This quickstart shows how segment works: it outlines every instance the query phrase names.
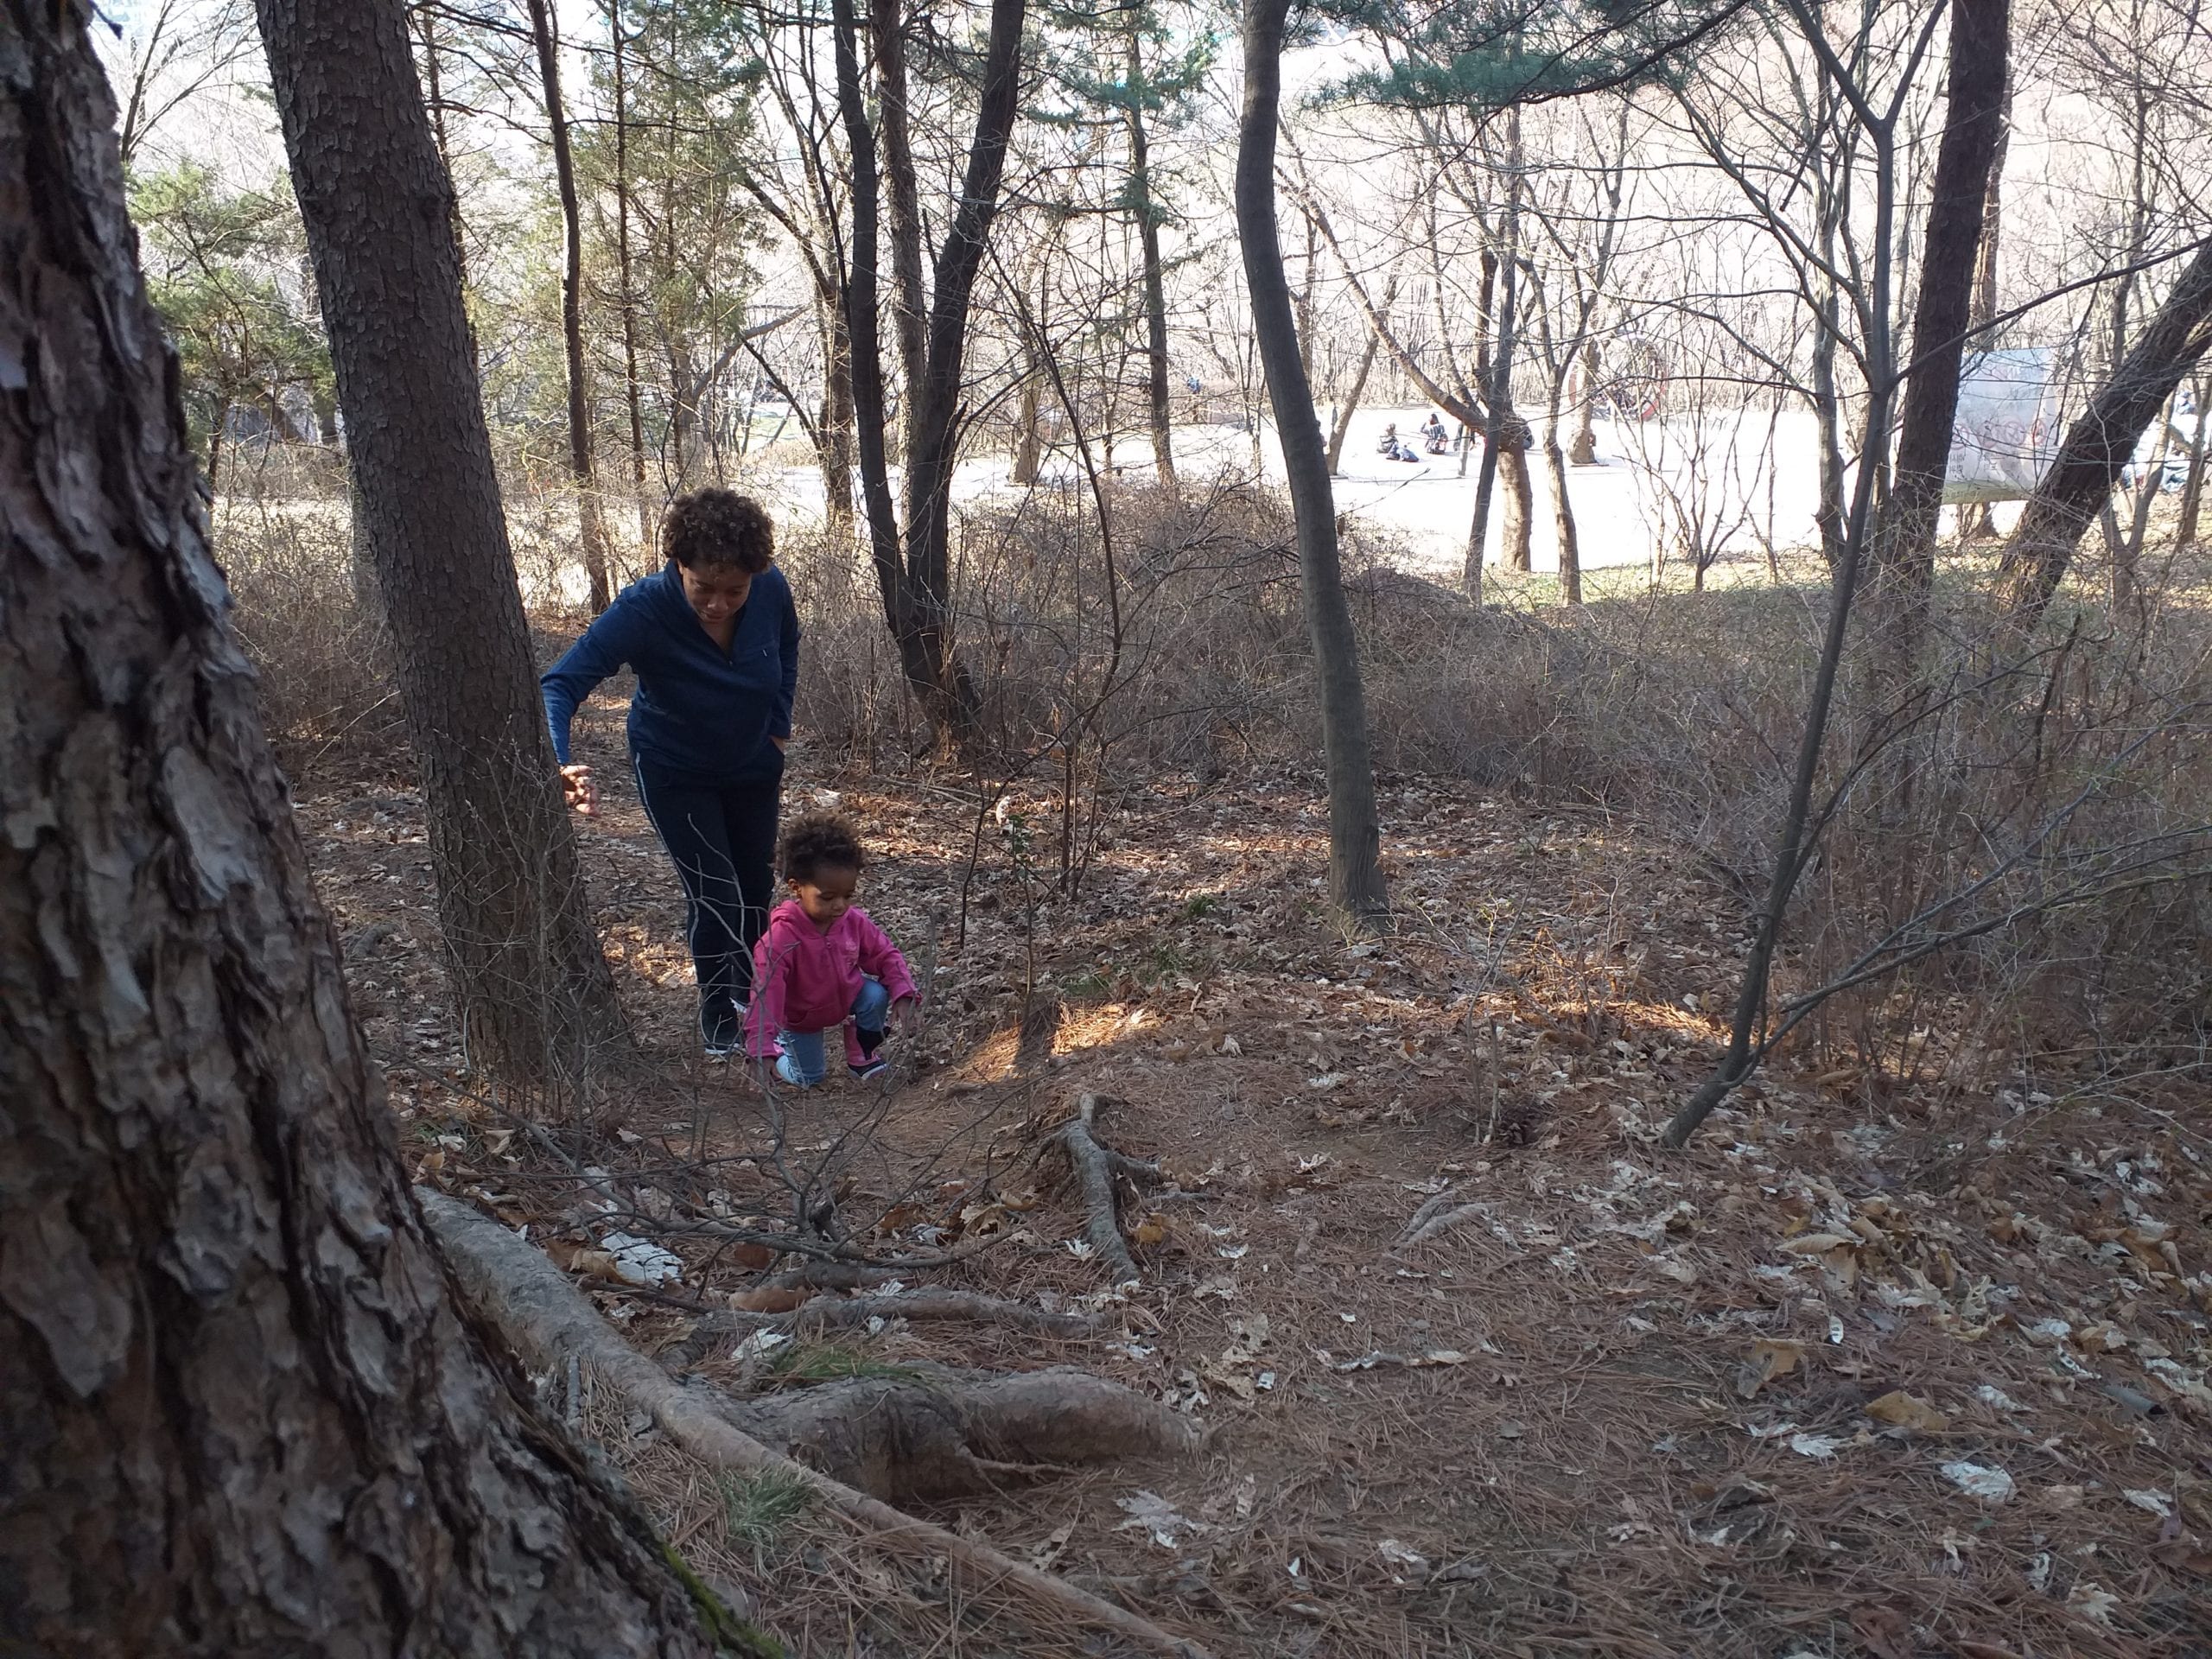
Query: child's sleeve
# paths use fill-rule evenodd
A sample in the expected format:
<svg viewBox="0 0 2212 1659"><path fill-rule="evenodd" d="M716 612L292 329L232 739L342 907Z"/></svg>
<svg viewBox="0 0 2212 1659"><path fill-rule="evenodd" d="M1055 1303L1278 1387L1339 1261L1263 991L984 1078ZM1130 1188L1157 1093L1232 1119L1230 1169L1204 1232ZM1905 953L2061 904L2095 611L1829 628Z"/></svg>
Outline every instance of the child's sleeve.
<svg viewBox="0 0 2212 1659"><path fill-rule="evenodd" d="M780 1052L778 1039L785 1025L791 963L790 950L779 945L775 929L766 931L755 945L753 994L746 1020L747 1052L755 1058L772 1058Z"/></svg>
<svg viewBox="0 0 2212 1659"><path fill-rule="evenodd" d="M884 931L863 912L860 912L859 962L862 970L882 983L894 1003L901 998L918 998L918 992L905 958Z"/></svg>

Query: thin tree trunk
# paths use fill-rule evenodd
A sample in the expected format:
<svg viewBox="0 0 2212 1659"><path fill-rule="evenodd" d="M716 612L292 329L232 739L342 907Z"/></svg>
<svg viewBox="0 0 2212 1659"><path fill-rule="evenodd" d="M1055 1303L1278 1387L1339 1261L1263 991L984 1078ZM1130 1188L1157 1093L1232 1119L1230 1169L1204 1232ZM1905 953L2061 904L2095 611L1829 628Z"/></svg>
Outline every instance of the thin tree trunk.
<svg viewBox="0 0 2212 1659"><path fill-rule="evenodd" d="M1964 346L1970 325L1985 208L2001 131L2009 38L2009 0L1953 0L1945 127L1939 145L1929 206L1894 473L1869 574L1878 584L1903 590L1899 598L1910 607L1922 603L1932 582L1936 527L1955 414Z"/></svg>
<svg viewBox="0 0 2212 1659"><path fill-rule="evenodd" d="M294 183L314 260L371 551L383 594L427 817L445 950L474 1052L517 1074L575 1078L627 1042L588 906L543 712L469 340L444 174L424 115L397 0L259 0L258 10Z"/></svg>
<svg viewBox="0 0 2212 1659"><path fill-rule="evenodd" d="M1342 453L1382 339L1380 332L1370 327L1357 371L1347 394L1342 403L1329 436L1325 459L1327 473L1332 477L1339 474ZM1396 281L1394 276L1386 289L1382 306L1385 315L1395 299Z"/></svg>
<svg viewBox="0 0 2212 1659"><path fill-rule="evenodd" d="M908 81L901 0L871 0L869 22L878 92L877 127L883 150L887 220L890 237L893 289L892 311L901 370L900 447L906 461L906 507L910 522L913 512L912 461L926 366L927 303L924 281L923 231L910 134Z"/></svg>
<svg viewBox="0 0 2212 1659"><path fill-rule="evenodd" d="M1525 574L1532 569L1531 533L1533 513L1533 489L1529 461L1530 431L1527 422L1509 410L1494 417L1494 429L1500 433L1499 474L1504 486L1505 513L1502 531L1503 549L1508 568Z"/></svg>
<svg viewBox="0 0 2212 1659"><path fill-rule="evenodd" d="M825 526L832 540L842 547L849 543L853 531L855 454L852 353L843 312L833 293L817 296L822 315L825 371L819 423L817 453L825 487Z"/></svg>
<svg viewBox="0 0 2212 1659"><path fill-rule="evenodd" d="M631 207L628 163L628 114L626 45L621 18L621 0L607 0L612 58L618 264L620 285L620 315L632 488L639 546L649 554L655 543L655 531L647 491L647 473L642 424L642 399L638 348L637 295L630 227Z"/></svg>
<svg viewBox="0 0 2212 1659"><path fill-rule="evenodd" d="M1339 912L1363 926L1388 916L1367 720L1356 638L1342 583L1332 494L1310 386L1300 363L1296 327L1280 243L1274 179L1283 34L1289 0L1245 0L1243 35L1245 79L1235 176L1235 213L1251 302L1253 325L1274 412L1293 505L1307 622L1315 660L1328 779L1331 896Z"/></svg>
<svg viewBox="0 0 2212 1659"><path fill-rule="evenodd" d="M1997 314L1999 265L2002 226L2003 175L2009 148L2014 89L2009 67L2000 106L1995 149L1991 161L1984 202L1982 232L1977 252L1973 305L1969 319L1969 346L1978 350L1988 347L1987 334ZM1992 505L1986 502L1965 503L1959 511L1961 543L1994 537L1996 532Z"/></svg>
<svg viewBox="0 0 2212 1659"><path fill-rule="evenodd" d="M582 314L582 221L569 128L560 86L557 42L549 0L526 0L537 55L563 225L563 325L567 359L570 465L577 494L581 540L588 586L588 601L594 615L604 611L611 601L607 553L595 480Z"/></svg>
<svg viewBox="0 0 2212 1659"><path fill-rule="evenodd" d="M448 181L448 200L455 253L464 297L468 290L465 229L461 215L459 191L452 183L453 157L447 118L447 103L443 95L442 48L435 31L436 9L427 5L414 9L421 30L422 56L428 107L439 162ZM470 349L473 357L477 346L472 324L470 333Z"/></svg>
<svg viewBox="0 0 2212 1659"><path fill-rule="evenodd" d="M2004 607L2013 626L2024 630L2035 626L2063 579L2082 535L2106 504L2144 430L2158 416L2177 385L2212 348L2212 239L2201 244L2152 321L2084 414L2073 424L2006 543L1999 563Z"/></svg>
<svg viewBox="0 0 2212 1659"><path fill-rule="evenodd" d="M1147 137L1141 106L1144 86L1139 35L1133 26L1128 37L1128 77L1127 121L1131 148L1131 196L1139 223L1147 333L1147 366L1149 425L1159 482L1171 486L1177 481L1172 443L1167 324L1160 230L1160 214L1151 194Z"/></svg>
<svg viewBox="0 0 2212 1659"><path fill-rule="evenodd" d="M1011 483L1025 488L1034 484L1039 476L1041 456L1039 423L1039 380L1034 371L1022 380L1017 412L1018 446L1011 474Z"/></svg>
<svg viewBox="0 0 2212 1659"><path fill-rule="evenodd" d="M1483 576L1489 523L1496 480L1497 427L1494 418L1494 389L1491 367L1495 350L1494 329L1499 261L1496 250L1485 248L1481 256L1481 283L1478 305L1476 352L1477 374L1485 418L1482 427L1483 448L1463 567L1463 588L1471 602L1478 607L1483 603Z"/></svg>
<svg viewBox="0 0 2212 1659"><path fill-rule="evenodd" d="M1560 441L1560 411L1555 402L1547 423L1544 449L1554 502L1555 533L1558 543L1559 578L1563 603L1579 607L1583 601L1579 550L1579 531L1568 497L1567 458Z"/></svg>
<svg viewBox="0 0 2212 1659"><path fill-rule="evenodd" d="M852 166L848 266L842 298L852 354L855 407L864 503L885 609L908 681L940 737L963 746L973 738L977 713L974 688L956 655L950 599L950 493L958 430L967 323L1019 105L1020 57L1027 0L993 0L978 111L956 211L937 260L920 385L906 411L907 519L903 536L889 489L879 326L881 180L858 57L858 26L851 0L832 0L833 43L839 108Z"/></svg>
<svg viewBox="0 0 2212 1659"><path fill-rule="evenodd" d="M6 305L35 292L41 321L38 397L10 397L0 432L0 477L48 487L0 489L0 543L40 554L0 560L0 813L13 830L0 840L0 1157L8 1197L0 1208L0 1416L9 1432L7 1524L0 1529L0 1649L95 1659L163 1654L402 1654L704 1659L715 1650L659 1541L534 1400L504 1344L457 1302L406 1184L380 1088L347 1007L339 954L259 721L255 693L209 547L158 325L131 264L111 100L79 8L0 0L0 245L9 248ZM418 226L448 235L426 130L408 174ZM397 5L375 19L385 84L412 74ZM295 106L316 83L281 52L277 83ZM742 1651L773 1651L749 1631L724 1627ZM442 343L465 361L465 336L448 315Z"/></svg>
<svg viewBox="0 0 2212 1659"><path fill-rule="evenodd" d="M1568 459L1573 466L1586 467L1597 464L1594 433L1594 410L1597 396L1597 382L1599 371L1599 352L1596 340L1586 340L1580 354L1582 369L1582 383L1578 404L1576 429Z"/></svg>
<svg viewBox="0 0 2212 1659"><path fill-rule="evenodd" d="M2177 518L2176 545L2178 550L2196 545L2207 471L2208 416L2212 416L2212 383L2200 378L2195 386L2196 424Z"/></svg>

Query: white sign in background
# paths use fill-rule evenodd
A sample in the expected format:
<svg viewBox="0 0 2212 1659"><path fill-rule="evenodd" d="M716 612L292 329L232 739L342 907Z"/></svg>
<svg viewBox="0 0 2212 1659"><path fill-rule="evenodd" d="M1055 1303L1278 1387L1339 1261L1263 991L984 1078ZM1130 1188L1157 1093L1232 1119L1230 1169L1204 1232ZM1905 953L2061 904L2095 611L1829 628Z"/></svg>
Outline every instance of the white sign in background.
<svg viewBox="0 0 2212 1659"><path fill-rule="evenodd" d="M2030 495L2055 454L2060 437L2060 391L2054 380L2057 353L2050 346L2003 349L1969 354L1963 365L1942 500L1949 503L2021 499Z"/></svg>

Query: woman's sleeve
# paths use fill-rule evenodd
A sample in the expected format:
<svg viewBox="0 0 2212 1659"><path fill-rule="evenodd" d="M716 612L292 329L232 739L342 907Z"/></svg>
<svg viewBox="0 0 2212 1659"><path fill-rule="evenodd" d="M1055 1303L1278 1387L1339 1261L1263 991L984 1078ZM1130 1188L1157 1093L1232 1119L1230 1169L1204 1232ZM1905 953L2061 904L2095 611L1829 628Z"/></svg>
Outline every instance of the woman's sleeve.
<svg viewBox="0 0 2212 1659"><path fill-rule="evenodd" d="M632 654L634 630L629 609L619 602L596 620L569 651L540 677L541 694L556 755L560 766L570 765L570 728L575 710L601 683L620 670Z"/></svg>
<svg viewBox="0 0 2212 1659"><path fill-rule="evenodd" d="M906 961L886 932L868 917L861 918L859 961L862 970L882 983L893 1001L918 995Z"/></svg>
<svg viewBox="0 0 2212 1659"><path fill-rule="evenodd" d="M798 650L801 635L796 614L795 603L786 582L784 585L780 645L781 679L777 700L772 711L769 732L772 738L788 739L791 732L791 720L798 670Z"/></svg>

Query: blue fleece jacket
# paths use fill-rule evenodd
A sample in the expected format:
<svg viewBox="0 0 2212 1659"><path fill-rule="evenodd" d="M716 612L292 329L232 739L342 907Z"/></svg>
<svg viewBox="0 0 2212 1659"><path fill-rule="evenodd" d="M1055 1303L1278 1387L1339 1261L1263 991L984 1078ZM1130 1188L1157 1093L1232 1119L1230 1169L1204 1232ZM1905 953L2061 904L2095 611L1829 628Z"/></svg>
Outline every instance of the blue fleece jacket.
<svg viewBox="0 0 2212 1659"><path fill-rule="evenodd" d="M781 756L770 740L788 737L798 672L798 625L788 583L773 567L755 576L727 652L713 641L684 594L677 566L671 561L661 572L629 585L540 681L555 751L562 765L570 764L569 734L574 710L600 683L626 664L638 677L626 725L631 748L643 760L703 784L738 784L771 779L780 772Z"/></svg>

